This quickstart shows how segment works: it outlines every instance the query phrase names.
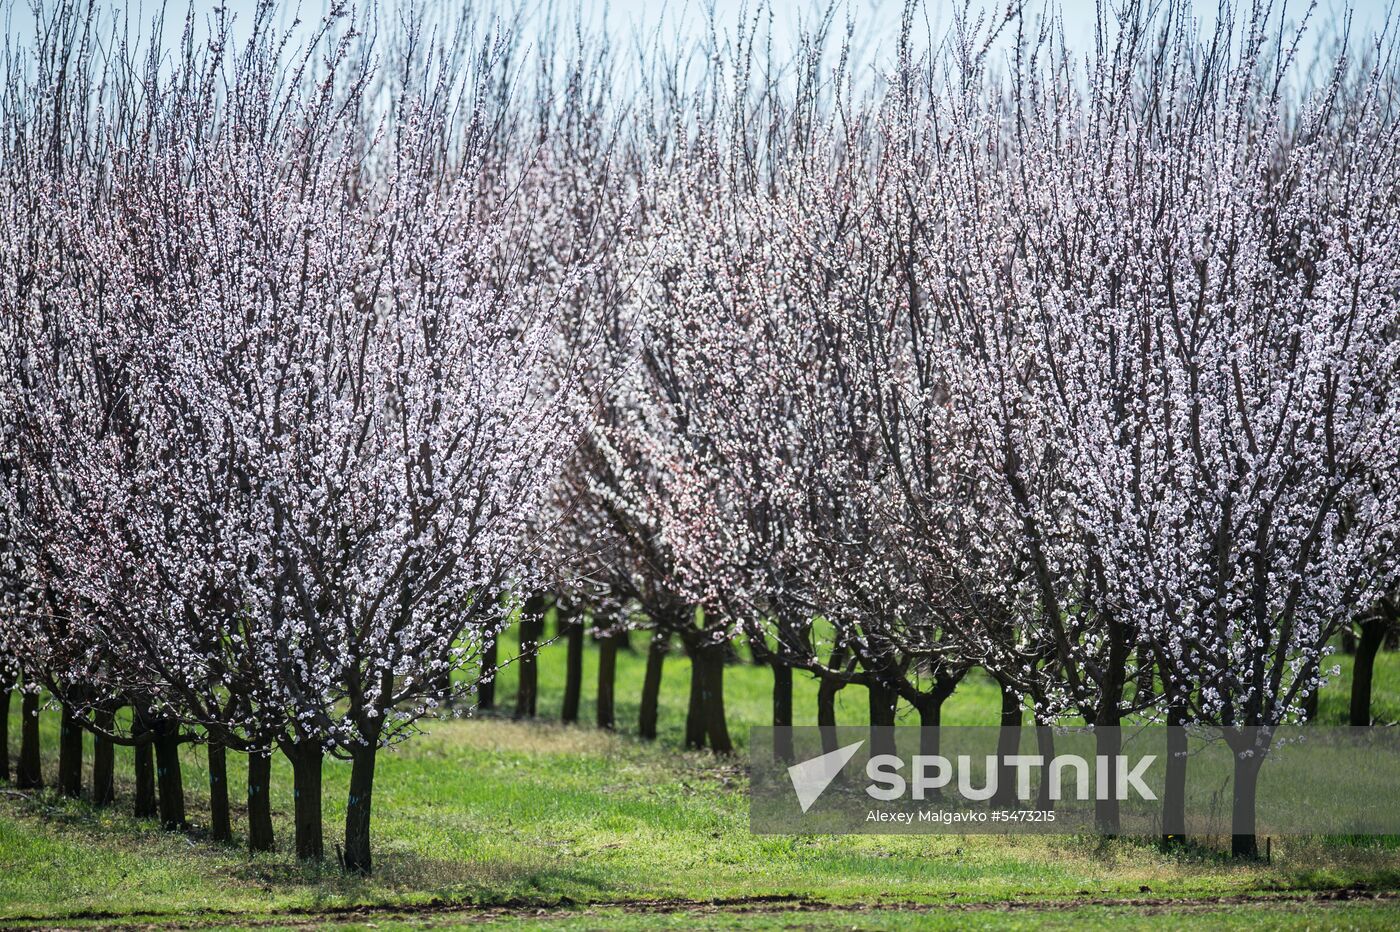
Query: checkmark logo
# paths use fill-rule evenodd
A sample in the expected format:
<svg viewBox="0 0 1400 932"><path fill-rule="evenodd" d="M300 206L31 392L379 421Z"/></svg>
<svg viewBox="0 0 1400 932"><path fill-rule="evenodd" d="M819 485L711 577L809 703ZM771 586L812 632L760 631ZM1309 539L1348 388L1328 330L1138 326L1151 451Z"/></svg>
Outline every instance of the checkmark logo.
<svg viewBox="0 0 1400 932"><path fill-rule="evenodd" d="M806 813L850 760L864 744L863 740L789 767L788 773L799 801L802 813Z"/></svg>

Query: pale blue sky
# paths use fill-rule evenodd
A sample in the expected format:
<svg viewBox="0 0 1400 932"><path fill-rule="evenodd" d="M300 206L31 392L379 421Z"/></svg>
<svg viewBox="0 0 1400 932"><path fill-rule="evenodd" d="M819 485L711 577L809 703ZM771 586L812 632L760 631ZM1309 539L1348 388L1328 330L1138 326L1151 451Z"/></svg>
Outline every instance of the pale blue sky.
<svg viewBox="0 0 1400 932"><path fill-rule="evenodd" d="M701 47L707 39L708 10L713 9L722 32L733 30L746 8L752 16L753 0L557 0L556 6L570 19L574 11L582 12L586 20L596 26L606 21L614 35L623 40L634 35L652 36L660 23L663 38L681 37L682 41ZM836 0L838 25L850 14L857 24L855 38L866 61L878 61L890 48L889 40L897 31L902 0ZM1377 30L1396 0L1321 0L1313 20L1313 36L1332 31L1349 5L1355 12L1354 37ZM783 58L805 24L811 24L829 3L818 0L774 1L771 21L775 48ZM1095 0L1024 0L1029 11L1059 8L1070 45L1086 50L1093 44ZM30 0L0 0L6 11L6 32L21 43L35 29ZM140 24L144 31L163 5L157 0L111 4L109 8L127 15L132 25ZM193 5L199 21L218 6L227 7L243 24L249 20L255 0L195 0ZM925 0L923 13L936 36L942 35L959 0ZM326 8L325 0L288 0L282 9L289 24L297 14L304 21L318 20ZM540 11L549 0L488 0L464 5L503 11ZM170 0L163 6L168 40L177 37L189 0ZM1203 19L1213 21L1217 0L1193 0ZM1286 5L1292 20L1306 8L1306 0L1292 0ZM1006 0L973 0L974 7L983 4L1004 11ZM405 0L378 0L381 11L390 11ZM451 5L427 0L441 10ZM1276 0L1275 11L1283 8L1282 0ZM1235 0L1237 6L1247 5L1248 0Z"/></svg>

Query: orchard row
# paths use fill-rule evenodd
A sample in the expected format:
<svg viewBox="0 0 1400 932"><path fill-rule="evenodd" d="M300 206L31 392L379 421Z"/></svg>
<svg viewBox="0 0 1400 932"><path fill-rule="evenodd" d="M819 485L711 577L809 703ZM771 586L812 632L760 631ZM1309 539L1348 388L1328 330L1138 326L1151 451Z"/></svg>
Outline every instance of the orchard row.
<svg viewBox="0 0 1400 932"><path fill-rule="evenodd" d="M0 654L26 705L21 777L38 778L37 713L42 700L63 711L59 788L80 791L82 732L99 736L99 803L110 797L110 743L137 747L137 805L183 824L178 745L207 743L216 775L228 750L249 754L250 846L269 848L268 755L286 754L296 776L296 854L323 857L320 780L325 755L351 760L344 866L367 873L376 755L445 707L479 702L495 676L498 635L518 615L527 667L547 605L563 619L572 654L590 629L609 653L624 629L652 632L640 732L654 737L661 644L678 640L693 662L687 743L728 753L722 672L736 640L774 670L774 723L791 722L793 675L817 676L824 724L843 685L867 687L873 724L890 723L901 700L927 725L973 666L1001 684L1004 721L1138 721L1263 727L1312 717L1335 637L1356 630L1370 656L1396 617L1400 530L1400 90L1393 44L1355 34L1319 42L1258 5L1201 32L1187 4L1102 10L1095 48L1075 48L1050 23L1018 10L956 17L946 34L921 35L922 10L909 6L897 44L860 54L852 29L819 21L789 55L767 42L766 15L716 26L710 48L646 44L634 55L558 21L439 20L425 12L378 23L344 9L286 34L265 2L250 23L192 22L178 43L125 34L105 12L48 11L33 41L7 50L0 116L0 541L5 579ZM1236 786L1249 788L1264 750L1240 738ZM1235 853L1255 853L1251 803L1236 813ZM1104 800L1097 818L1111 833L1118 811Z"/></svg>

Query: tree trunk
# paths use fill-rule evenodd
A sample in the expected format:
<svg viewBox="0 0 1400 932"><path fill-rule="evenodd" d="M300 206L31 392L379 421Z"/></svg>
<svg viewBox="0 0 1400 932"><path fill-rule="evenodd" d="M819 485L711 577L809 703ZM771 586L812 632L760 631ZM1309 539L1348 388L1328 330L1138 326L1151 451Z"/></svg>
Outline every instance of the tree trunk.
<svg viewBox="0 0 1400 932"><path fill-rule="evenodd" d="M945 697L930 693L918 695L913 704L920 720L919 754L926 757L937 756L940 751L941 708ZM926 799L937 800L942 796L941 789L925 790Z"/></svg>
<svg viewBox="0 0 1400 932"><path fill-rule="evenodd" d="M156 795L155 754L153 742L147 740L137 744L134 750L134 769L135 791L133 813L137 819L149 819L157 816L158 810Z"/></svg>
<svg viewBox="0 0 1400 932"><path fill-rule="evenodd" d="M483 650L481 661L481 668L476 687L478 708L483 711L494 710L495 682L498 652L496 635L491 635Z"/></svg>
<svg viewBox="0 0 1400 932"><path fill-rule="evenodd" d="M1258 774L1263 761L1263 755L1257 752L1246 756L1236 753L1235 757L1232 811L1232 856L1237 859L1257 859L1259 854L1256 830L1256 799Z"/></svg>
<svg viewBox="0 0 1400 932"><path fill-rule="evenodd" d="M1386 621L1378 617L1363 622L1355 653L1350 701L1350 726L1367 726L1371 724L1371 699L1375 660L1384 640L1387 626Z"/></svg>
<svg viewBox="0 0 1400 932"><path fill-rule="evenodd" d="M304 861L321 861L324 856L322 813L321 805L323 749L315 741L298 741L285 744L284 752L293 766L294 798L295 847L297 859Z"/></svg>
<svg viewBox="0 0 1400 932"><path fill-rule="evenodd" d="M274 846L274 839L270 801L271 755L266 752L253 752L248 754L248 844L250 852L272 851Z"/></svg>
<svg viewBox="0 0 1400 932"><path fill-rule="evenodd" d="M160 821L166 830L182 830L186 824L181 765L179 757L179 746L178 723L162 723L161 732L155 740L156 779L158 791Z"/></svg>
<svg viewBox="0 0 1400 932"><path fill-rule="evenodd" d="M1120 825L1120 806L1116 794L1118 757L1121 753L1122 742L1119 719L1114 716L1104 715L1105 722L1095 722L1095 728L1096 754L1107 760L1107 788L1096 787L1095 820L1097 829L1101 834L1116 838Z"/></svg>
<svg viewBox="0 0 1400 932"><path fill-rule="evenodd" d="M210 839L216 842L225 843L231 841L231 826L227 774L226 748L222 745L211 741L206 745L209 775L210 799Z"/></svg>
<svg viewBox="0 0 1400 932"><path fill-rule="evenodd" d="M651 636L642 688L639 721L639 736L645 740L654 740L657 736L657 730L659 714L659 695L662 681L664 661L669 648L669 635L658 631Z"/></svg>
<svg viewBox="0 0 1400 932"><path fill-rule="evenodd" d="M1173 702L1168 709L1167 749L1162 821L1162 846L1167 849L1184 846L1186 840L1185 831L1185 788L1188 758L1188 742L1185 729L1186 713L1180 702Z"/></svg>
<svg viewBox="0 0 1400 932"><path fill-rule="evenodd" d="M1037 808L1042 811L1053 811L1056 802L1050 797L1050 782L1048 778L1049 765L1055 756L1055 743L1053 726L1049 724L1036 724L1035 729L1037 744L1037 754L1042 757L1044 764L1040 772L1040 779L1037 802Z"/></svg>
<svg viewBox="0 0 1400 932"><path fill-rule="evenodd" d="M687 749L699 750L705 748L707 730L705 721L704 690L703 680L705 659L698 647L691 644L689 650L691 665L691 672L685 731L685 745Z"/></svg>
<svg viewBox="0 0 1400 932"><path fill-rule="evenodd" d="M538 690L538 645L544 629L544 605L542 600L533 597L527 601L520 618L519 629L518 683L514 713L516 719L536 717Z"/></svg>
<svg viewBox="0 0 1400 932"><path fill-rule="evenodd" d="M371 841L371 809L378 744L376 740L367 746L356 747L352 755L352 766L346 812L344 867L347 872L368 876L372 870Z"/></svg>
<svg viewBox="0 0 1400 932"><path fill-rule="evenodd" d="M569 619L564 635L567 649L566 662L566 676L561 713L561 720L565 723L577 723L580 713L583 665L584 641L584 627L581 617L576 614ZM563 612L556 608L557 616L562 623L565 616Z"/></svg>
<svg viewBox="0 0 1400 932"><path fill-rule="evenodd" d="M605 634L599 638L599 663L596 708L596 720L598 728L612 730L615 726L615 706L614 699L616 668L617 642L614 634Z"/></svg>
<svg viewBox="0 0 1400 932"><path fill-rule="evenodd" d="M96 723L98 731L94 733L91 795L93 804L97 806L109 805L115 800L114 779L114 743L102 733L110 733L114 726L114 711L106 709L96 712Z"/></svg>
<svg viewBox="0 0 1400 932"><path fill-rule="evenodd" d="M837 723L835 708L835 702L837 694L845 684L833 678L823 677L818 685L817 704L817 718L824 753L829 753L837 749L838 740L836 731Z"/></svg>
<svg viewBox="0 0 1400 932"><path fill-rule="evenodd" d="M941 708L944 701L942 697L930 694L921 694L914 703L915 709L919 716L921 729L920 742L920 754L928 756L937 755L941 744L938 729L941 725Z"/></svg>
<svg viewBox="0 0 1400 932"><path fill-rule="evenodd" d="M83 729L70 707L65 704L61 711L58 780L58 790L60 795L71 798L81 797L83 766Z"/></svg>
<svg viewBox="0 0 1400 932"><path fill-rule="evenodd" d="M1000 730L998 736L997 751L1000 764L998 769L996 790L990 800L991 807L1008 808L1018 808L1020 804L1017 793L1016 780L1016 768L1006 763L1007 758L1018 753L1023 719L1022 699L1012 687L1001 683L1001 699Z"/></svg>
<svg viewBox="0 0 1400 932"><path fill-rule="evenodd" d="M728 647L727 643L712 645L702 649L701 653L708 655L702 665L702 700L706 730L710 748L715 754L727 755L733 753L733 746L727 727L723 682L726 652Z"/></svg>
<svg viewBox="0 0 1400 932"><path fill-rule="evenodd" d="M897 692L876 674L871 672L868 685L870 736L870 750L871 756L896 753L896 744L893 730L897 707Z"/></svg>
<svg viewBox="0 0 1400 932"><path fill-rule="evenodd" d="M21 789L39 789L43 784L40 747L39 718L40 697L37 691L25 691L22 696L21 717L21 745L16 778L16 786Z"/></svg>
<svg viewBox="0 0 1400 932"><path fill-rule="evenodd" d="M9 782L11 776L9 746L9 717L12 688L7 685L0 689L0 782Z"/></svg>
<svg viewBox="0 0 1400 932"><path fill-rule="evenodd" d="M793 718L793 669L775 655L769 658L769 664L773 677L773 690L772 694L774 737L774 757L776 761L789 762L795 761L795 751L791 729Z"/></svg>

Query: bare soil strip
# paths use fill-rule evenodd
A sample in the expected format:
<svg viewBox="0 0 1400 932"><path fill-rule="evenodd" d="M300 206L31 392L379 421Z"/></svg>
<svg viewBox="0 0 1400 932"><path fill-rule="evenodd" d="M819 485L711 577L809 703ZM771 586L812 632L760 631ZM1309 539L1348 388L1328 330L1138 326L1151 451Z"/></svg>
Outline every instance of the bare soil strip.
<svg viewBox="0 0 1400 932"><path fill-rule="evenodd" d="M582 916L605 909L638 914L724 914L828 912L1016 912L1061 911L1080 908L1132 908L1148 913L1238 906L1333 905L1359 902L1400 901L1400 891L1352 887L1326 890L1188 897L1146 896L1121 898L1088 896L1042 899L1028 893L1024 899L957 902L951 893L947 902L882 901L873 903L835 903L797 896L773 895L706 900L662 898L576 902L568 898L553 901L511 900L485 904L448 900L435 900L417 904L370 904L353 906L288 909L274 915L255 915L233 910L204 910L197 913L167 916L148 913L78 912L56 917L11 917L0 922L0 929L62 929L100 925L106 928L177 930L211 927L309 927L378 920L409 920L429 924L439 921L484 922L507 918L558 919Z"/></svg>

